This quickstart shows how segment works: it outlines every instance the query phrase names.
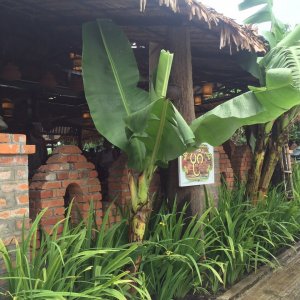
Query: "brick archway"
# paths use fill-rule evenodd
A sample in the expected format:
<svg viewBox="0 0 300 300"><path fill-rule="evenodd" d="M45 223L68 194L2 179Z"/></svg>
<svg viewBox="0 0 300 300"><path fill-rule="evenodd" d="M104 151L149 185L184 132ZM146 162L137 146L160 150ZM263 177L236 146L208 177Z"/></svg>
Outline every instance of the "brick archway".
<svg viewBox="0 0 300 300"><path fill-rule="evenodd" d="M45 165L41 166L33 177L29 187L30 209L30 216L33 220L41 210L47 207L49 208L41 220L41 224L44 230L51 231L53 225L65 217L65 213L66 197L74 198L75 208L80 211L84 219L89 211L90 202L94 200L94 207L96 211L97 219L97 223L100 224L102 220L102 200L100 183L97 172L94 165L86 160L86 158L81 154L81 150L76 146L60 146L54 150L53 155L49 157Z"/></svg>

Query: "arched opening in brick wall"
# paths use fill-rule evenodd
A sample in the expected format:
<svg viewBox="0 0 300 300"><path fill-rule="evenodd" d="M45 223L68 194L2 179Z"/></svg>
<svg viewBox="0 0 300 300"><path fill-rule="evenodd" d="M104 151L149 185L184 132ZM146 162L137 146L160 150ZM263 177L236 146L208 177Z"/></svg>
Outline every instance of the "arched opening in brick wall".
<svg viewBox="0 0 300 300"><path fill-rule="evenodd" d="M93 206L96 212L97 220L98 225L102 222L102 199L100 182L98 178L98 174L93 164L87 161L85 157L81 154L81 150L76 146L62 146L55 149L52 155L48 159L45 165L41 166L34 175L29 186L30 212L30 216L33 220L39 212L45 208L49 208L41 220L41 224L44 230L51 231L54 224L64 219L65 215L65 208L75 196L74 202L77 208L83 218L87 217L90 208L90 204L93 200ZM75 212L75 205L74 207L74 216L72 211L73 222L78 221L78 216Z"/></svg>
<svg viewBox="0 0 300 300"><path fill-rule="evenodd" d="M83 201L83 193L79 185L74 183L69 185L66 189L65 195L64 196L64 200L65 216L66 216L68 208L72 204L71 218L72 222L76 224L80 221L81 217L80 211L78 205L78 203L82 203Z"/></svg>

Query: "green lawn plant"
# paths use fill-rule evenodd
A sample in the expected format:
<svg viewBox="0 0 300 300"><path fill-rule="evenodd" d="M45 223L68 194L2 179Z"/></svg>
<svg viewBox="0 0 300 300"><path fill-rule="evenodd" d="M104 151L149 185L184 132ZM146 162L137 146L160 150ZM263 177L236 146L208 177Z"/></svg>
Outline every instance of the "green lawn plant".
<svg viewBox="0 0 300 300"><path fill-rule="evenodd" d="M54 227L52 235L43 232L38 249L36 243L38 234L39 222L45 212L40 213L33 223L29 232L23 230L21 243L16 242L15 248L9 250L0 239L0 255L4 262L7 275L1 278L8 281L8 291L0 291L0 298L4 297L15 300L50 299L106 299L115 299L119 300L136 299L132 295L133 291L138 299L151 299L144 285L142 278L137 274L132 274L130 269L133 264L131 257L132 253L137 250L138 244L124 245L122 239L123 223L117 224L106 230L108 216L105 216L103 223L99 229L95 224L93 215L91 210L88 223L82 222L74 227L69 221L69 216L71 209L69 209L68 217L64 220L62 233L58 235L58 230L61 226L62 222L57 223Z"/></svg>
<svg viewBox="0 0 300 300"><path fill-rule="evenodd" d="M224 103L193 121L189 126L176 109L170 100L166 98L169 78L172 64L173 54L162 49L156 73L152 75L153 81L150 85L149 92L138 87L139 75L137 64L130 43L120 28L108 20L98 20L83 25L83 75L85 94L95 126L102 135L128 155L128 163L130 170L128 175L131 194L131 241L142 241L148 217L152 209L152 205L148 193L151 180L155 171L158 166L166 166L169 161L176 158L185 152L194 149L202 142L207 142L213 145L219 145L231 137L238 128L244 125L272 122L281 115L300 103L300 57L299 53L300 25L296 28L271 49L265 57L257 61L251 61L251 72L256 75L261 83L261 87L249 87L250 91ZM139 174L137 178L133 177L136 172Z"/></svg>

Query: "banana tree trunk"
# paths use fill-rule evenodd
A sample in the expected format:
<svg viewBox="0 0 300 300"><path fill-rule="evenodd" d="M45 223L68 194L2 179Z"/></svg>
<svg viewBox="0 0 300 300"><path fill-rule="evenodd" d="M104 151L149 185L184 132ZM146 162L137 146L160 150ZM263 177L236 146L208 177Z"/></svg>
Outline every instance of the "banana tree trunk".
<svg viewBox="0 0 300 300"><path fill-rule="evenodd" d="M270 139L268 153L265 158L264 165L263 169L262 169L259 187L258 197L261 199L264 197L267 192L270 185L273 174L280 158L282 145L277 143L274 143L274 139Z"/></svg>
<svg viewBox="0 0 300 300"><path fill-rule="evenodd" d="M147 172L145 171L139 175L137 181L131 171L129 171L128 175L130 191L131 195L131 212L129 238L131 242L142 242L144 238L145 231L148 219L152 210L152 202L150 201L149 192L150 183L153 176L147 177Z"/></svg>
<svg viewBox="0 0 300 300"><path fill-rule="evenodd" d="M257 128L258 128L257 133L255 151L253 159L252 166L250 170L247 185L247 193L253 204L256 204L258 200L258 195L259 183L260 183L263 166L266 153L266 143L268 140L268 134L271 129L264 124L262 125L258 125Z"/></svg>
<svg viewBox="0 0 300 300"><path fill-rule="evenodd" d="M282 150L285 145L288 141L288 132L290 127L294 122L299 112L299 107L296 107L287 113L286 113L276 120L275 125L273 128L271 137L268 144L268 154L265 159L264 165L261 176L259 189L259 193L262 197L265 193L266 194L271 182L272 177L274 173L276 166L282 154Z"/></svg>

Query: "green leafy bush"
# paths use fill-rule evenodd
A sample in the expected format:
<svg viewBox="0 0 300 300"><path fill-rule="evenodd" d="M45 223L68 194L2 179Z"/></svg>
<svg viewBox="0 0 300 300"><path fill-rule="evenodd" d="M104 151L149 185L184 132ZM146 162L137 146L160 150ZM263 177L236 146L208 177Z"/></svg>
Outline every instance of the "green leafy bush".
<svg viewBox="0 0 300 300"><path fill-rule="evenodd" d="M130 255L137 249L138 245L122 245L122 222L106 230L106 221L109 216L105 216L104 221L100 228L96 227L92 212L87 223L82 222L74 227L69 222L69 214L64 222L62 234L58 235L59 223L55 225L52 236L44 232L41 238L40 247L36 250L36 244L39 222L45 211L38 216L27 235L23 229L22 243L16 243L15 249L9 251L0 240L0 252L5 264L9 286L8 291L0 293L0 295L22 300L31 299L115 299L128 300L134 290L138 299L151 299L143 285L143 281L138 274L132 274L129 270L133 263Z"/></svg>
<svg viewBox="0 0 300 300"><path fill-rule="evenodd" d="M213 201L208 201L208 207L201 217L196 216L192 218L186 217L186 205L181 212L177 213L176 203L170 211L165 207L161 209L160 213L154 216L150 222L145 243L141 251L142 259L140 270L145 273L147 287L153 298L158 300L181 299L189 293L215 293L231 285L248 273L255 270L264 263L274 268L278 263L274 255L282 248L291 246L299 236L300 230L300 203L296 200L291 202L287 201L284 195L277 189L272 190L258 206L253 206L245 196L245 188L241 186L232 191L225 188L220 189L218 206L214 205Z"/></svg>
<svg viewBox="0 0 300 300"><path fill-rule="evenodd" d="M125 218L121 223L107 227L109 211L98 229L92 211L87 222L83 222L76 226L71 226L68 215L64 222L62 235L56 234L60 224L55 225L53 235L43 234L39 250L35 245L39 221L43 213L39 215L28 232L23 231L22 243L16 245L15 250L9 251L1 242L0 253L6 265L9 287L7 292L0 294L15 299L149 299L163 300L182 299L190 293L200 294L217 293L233 284L248 273L254 271L264 263L274 268L278 263L275 257L279 250L293 245L300 233L300 198L288 202L280 189L274 189L255 207L246 199L244 186L241 186L232 191L222 187L219 193L218 205L208 198L206 211L200 216L187 217L187 204L179 213L176 203L169 209L164 205L158 214L153 215L146 232L146 240L142 243L128 243L128 222ZM133 273L133 269L139 269L139 273Z"/></svg>

